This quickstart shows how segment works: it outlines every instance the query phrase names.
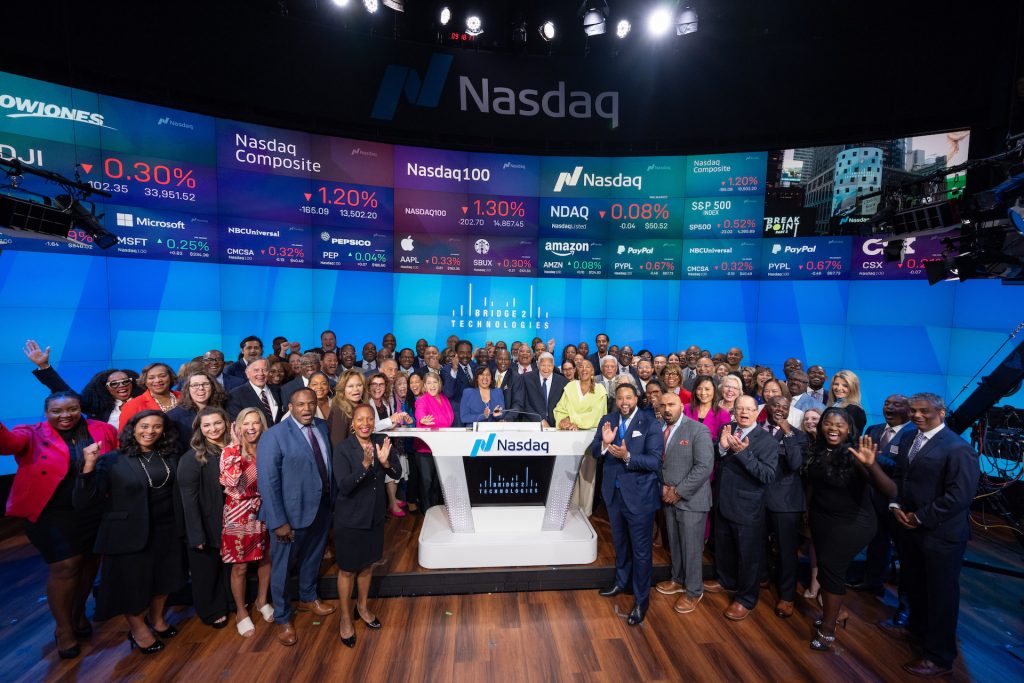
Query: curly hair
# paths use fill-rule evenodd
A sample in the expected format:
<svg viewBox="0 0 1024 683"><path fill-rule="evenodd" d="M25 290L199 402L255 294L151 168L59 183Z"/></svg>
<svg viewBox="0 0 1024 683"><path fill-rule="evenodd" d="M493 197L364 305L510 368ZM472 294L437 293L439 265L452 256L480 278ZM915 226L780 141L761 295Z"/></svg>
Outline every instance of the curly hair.
<svg viewBox="0 0 1024 683"><path fill-rule="evenodd" d="M139 374L133 370L112 368L97 373L90 379L81 392L81 403L83 412L91 416L108 416L115 407L115 400L107 386L110 376L115 373L124 373L131 381L131 397L133 398L144 393L145 389L138 384Z"/></svg>
<svg viewBox="0 0 1024 683"><path fill-rule="evenodd" d="M136 414L129 420L119 435L120 452L130 457L136 457L142 453L142 449L135 437L134 432L136 425L143 419L150 417L160 417L163 423L163 432L151 451L165 458L179 455L181 450L176 427L173 422L169 420L163 412L158 410L147 410Z"/></svg>
<svg viewBox="0 0 1024 683"><path fill-rule="evenodd" d="M842 408L832 407L822 412L817 433L810 447L810 456L805 467L805 471L809 478L823 480L834 485L843 486L849 481L855 470L854 459L848 448L855 446L856 429L852 418L848 412ZM826 440L823 427L825 420L833 416L839 417L847 424L848 433L845 441L833 447Z"/></svg>

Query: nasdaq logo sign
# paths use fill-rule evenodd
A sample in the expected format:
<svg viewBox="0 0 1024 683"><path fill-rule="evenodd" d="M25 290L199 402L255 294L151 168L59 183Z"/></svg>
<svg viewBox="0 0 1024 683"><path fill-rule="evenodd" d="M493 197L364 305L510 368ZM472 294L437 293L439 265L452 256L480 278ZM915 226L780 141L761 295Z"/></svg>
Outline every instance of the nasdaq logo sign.
<svg viewBox="0 0 1024 683"><path fill-rule="evenodd" d="M546 441L539 441L532 439L497 439L495 433L490 433L486 439L476 439L469 457L475 457L481 452L488 453L494 450L504 453L541 453L550 454L550 443Z"/></svg>
<svg viewBox="0 0 1024 683"><path fill-rule="evenodd" d="M454 56L435 53L432 57L425 74L422 78L416 70L410 67L399 65L389 65L384 73L371 114L371 118L392 121L403 93L408 103L421 107L436 108L439 104L441 93L453 61Z"/></svg>

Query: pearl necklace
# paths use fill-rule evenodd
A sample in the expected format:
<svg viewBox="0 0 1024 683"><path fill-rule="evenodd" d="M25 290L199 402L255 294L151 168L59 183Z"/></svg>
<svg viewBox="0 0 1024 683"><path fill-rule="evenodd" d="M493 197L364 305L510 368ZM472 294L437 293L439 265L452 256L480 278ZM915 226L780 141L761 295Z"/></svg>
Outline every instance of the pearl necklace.
<svg viewBox="0 0 1024 683"><path fill-rule="evenodd" d="M148 482L149 487L155 489L163 488L168 483L171 476L171 470L164 459L160 457L160 462L164 465L165 471L165 480L159 486L155 486L146 466L150 462L151 462L154 456L150 455L148 459L144 456L140 455L140 463Z"/></svg>
<svg viewBox="0 0 1024 683"><path fill-rule="evenodd" d="M151 392L150 394L153 399L161 410L163 412L167 412L174 408L177 404L177 399L173 393L169 394L170 398L170 402L169 406L165 407L155 395Z"/></svg>

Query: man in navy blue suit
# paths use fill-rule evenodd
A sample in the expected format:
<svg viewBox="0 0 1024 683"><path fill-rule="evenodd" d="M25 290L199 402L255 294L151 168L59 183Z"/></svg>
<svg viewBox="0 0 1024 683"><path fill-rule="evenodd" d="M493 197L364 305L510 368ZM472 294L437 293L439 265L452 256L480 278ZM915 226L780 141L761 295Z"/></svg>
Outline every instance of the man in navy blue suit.
<svg viewBox="0 0 1024 683"><path fill-rule="evenodd" d="M474 387L474 367L472 363L472 343L467 340L459 340L456 345L456 356L451 365L442 369L443 381L442 391L449 400L454 414L454 426L461 426L460 413L460 404L462 395L466 389Z"/></svg>
<svg viewBox="0 0 1024 683"><path fill-rule="evenodd" d="M909 398L911 420L917 428L912 436L903 440L896 458L895 479L898 489L897 499L889 507L903 530L899 546L901 553L901 569L905 574L910 610L906 629L886 621L879 625L889 634L902 639L915 640L923 646L922 655L902 667L911 674L933 677L949 674L957 654L956 631L959 608L959 577L966 543L970 535L969 509L977 489L980 473L978 456L967 442L944 425L946 412L943 398L931 393L918 393Z"/></svg>
<svg viewBox="0 0 1024 683"><path fill-rule="evenodd" d="M292 394L289 405L289 415L262 436L257 449L258 487L263 502L258 515L270 530L270 548L272 568L270 588L275 611L274 619L278 627L277 639L284 645L293 646L298 638L291 623L292 609L287 583L291 567L298 566L299 611L309 611L320 617L335 612L335 606L319 601L316 590L317 577L329 529L334 487L331 471L332 453L325 421L315 417L317 403L314 391L302 387Z"/></svg>
<svg viewBox="0 0 1024 683"><path fill-rule="evenodd" d="M631 383L620 383L615 394L617 410L601 418L590 451L592 456L603 461L602 495L605 500L612 529L616 560L615 584L599 593L605 597L612 597L631 588L635 598L635 603L627 619L629 626L642 623L648 608L652 568L652 532L654 515L661 502L660 474L665 440L657 421L646 412L638 410L638 392Z"/></svg>
<svg viewBox="0 0 1024 683"><path fill-rule="evenodd" d="M528 373L515 378L517 390L514 397L515 402L512 407L517 413L512 417L527 422L542 422L545 427L552 427L556 425L553 414L554 408L558 403L568 382L563 375L554 372L554 359L551 353L545 351L539 354L537 361L537 371Z"/></svg>

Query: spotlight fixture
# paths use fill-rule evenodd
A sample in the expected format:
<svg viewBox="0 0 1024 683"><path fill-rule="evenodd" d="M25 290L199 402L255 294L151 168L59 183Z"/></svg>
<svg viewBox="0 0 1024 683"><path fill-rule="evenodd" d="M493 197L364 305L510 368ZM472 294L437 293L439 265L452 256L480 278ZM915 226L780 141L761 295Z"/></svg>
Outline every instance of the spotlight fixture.
<svg viewBox="0 0 1024 683"><path fill-rule="evenodd" d="M447 6L443 6L440 11L439 16L439 21L441 26L446 26L451 21L452 15L451 9Z"/></svg>
<svg viewBox="0 0 1024 683"><path fill-rule="evenodd" d="M546 21L539 27L538 32L544 41L549 42L553 40L556 36L556 29L554 23L550 21Z"/></svg>
<svg viewBox="0 0 1024 683"><path fill-rule="evenodd" d="M404 12L404 0L382 0L384 6L389 8L397 12Z"/></svg>
<svg viewBox="0 0 1024 683"><path fill-rule="evenodd" d="M373 14L377 12L379 8L379 0L363 0L364 7L368 13Z"/></svg>
<svg viewBox="0 0 1024 683"><path fill-rule="evenodd" d="M471 15L466 20L466 34L475 37L481 35L484 31L482 26L482 22L479 16Z"/></svg>
<svg viewBox="0 0 1024 683"><path fill-rule="evenodd" d="M676 24L676 35L687 35L698 31L698 16L695 10L688 6L681 11Z"/></svg>
<svg viewBox="0 0 1024 683"><path fill-rule="evenodd" d="M591 0L584 0L580 7L578 14L581 18L584 33L588 36L605 34L606 30L606 22L609 12L608 3L604 0L598 2Z"/></svg>
<svg viewBox="0 0 1024 683"><path fill-rule="evenodd" d="M669 30L673 22L672 12L666 7L659 7L651 12L648 17L647 24L648 31L652 36L659 37L664 36Z"/></svg>
<svg viewBox="0 0 1024 683"><path fill-rule="evenodd" d="M349 4L350 0L332 0L333 4L338 7L341 8L347 7Z"/></svg>
<svg viewBox="0 0 1024 683"><path fill-rule="evenodd" d="M618 22L616 28L616 36L621 39L625 38L629 33L631 29L631 23L627 20L623 19Z"/></svg>

